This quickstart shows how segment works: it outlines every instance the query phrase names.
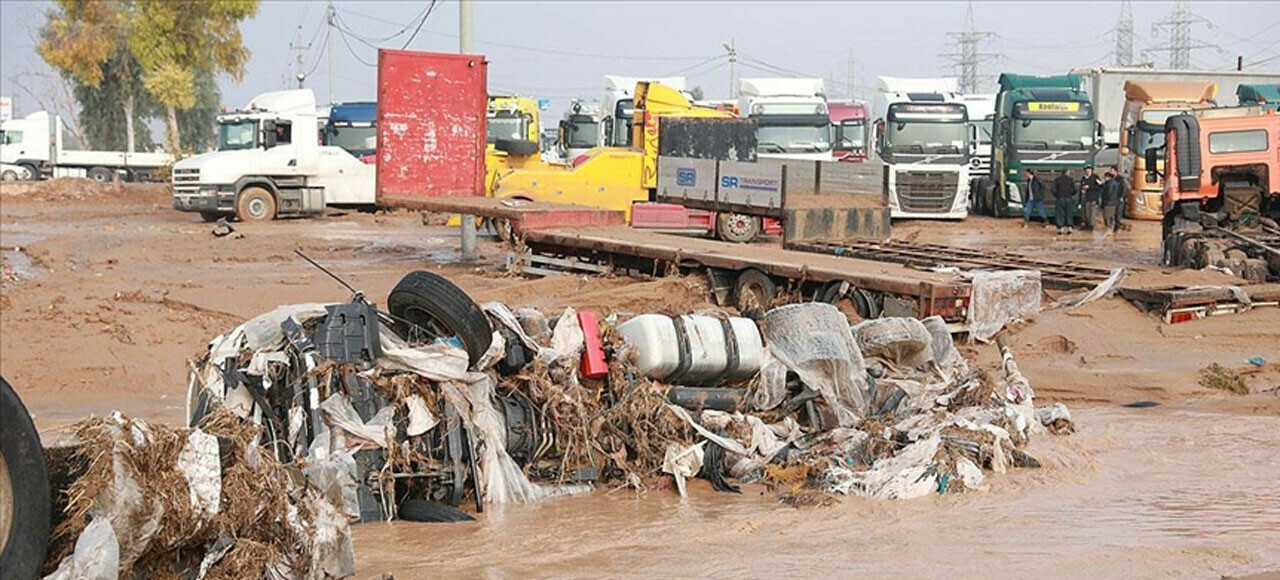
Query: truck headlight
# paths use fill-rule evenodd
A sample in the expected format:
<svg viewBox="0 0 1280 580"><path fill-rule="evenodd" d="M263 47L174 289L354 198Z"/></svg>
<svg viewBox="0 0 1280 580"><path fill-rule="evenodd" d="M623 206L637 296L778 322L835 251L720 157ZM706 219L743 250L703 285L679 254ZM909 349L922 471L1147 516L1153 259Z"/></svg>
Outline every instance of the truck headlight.
<svg viewBox="0 0 1280 580"><path fill-rule="evenodd" d="M218 192L218 189L216 185L204 185L199 188L198 191L199 194L205 196L216 196Z"/></svg>

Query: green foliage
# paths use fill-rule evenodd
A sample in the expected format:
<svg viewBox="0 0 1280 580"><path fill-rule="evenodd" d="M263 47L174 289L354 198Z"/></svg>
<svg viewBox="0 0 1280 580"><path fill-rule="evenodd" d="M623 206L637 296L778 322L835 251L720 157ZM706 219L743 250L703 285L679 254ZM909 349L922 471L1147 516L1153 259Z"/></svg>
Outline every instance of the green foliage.
<svg viewBox="0 0 1280 580"><path fill-rule="evenodd" d="M51 66L85 85L96 87L104 78L103 64L120 50L123 40L121 25L123 19L121 2L102 0L57 0L55 10L48 11L46 24L41 31L37 51Z"/></svg>
<svg viewBox="0 0 1280 580"><path fill-rule="evenodd" d="M103 73L102 81L96 86L75 82L74 95L82 109L79 119L91 149L124 151L128 148L125 128L126 118L122 105L129 93L133 92L135 141L136 150L147 151L155 147L147 120L154 117L159 111L150 95L137 80L139 73L137 64L128 54L119 54L102 66L105 71L115 70L115 74Z"/></svg>
<svg viewBox="0 0 1280 580"><path fill-rule="evenodd" d="M195 106L177 112L180 139L187 151L199 152L212 148L216 143L216 118L221 106L220 95L214 74L206 71L198 76L195 81Z"/></svg>

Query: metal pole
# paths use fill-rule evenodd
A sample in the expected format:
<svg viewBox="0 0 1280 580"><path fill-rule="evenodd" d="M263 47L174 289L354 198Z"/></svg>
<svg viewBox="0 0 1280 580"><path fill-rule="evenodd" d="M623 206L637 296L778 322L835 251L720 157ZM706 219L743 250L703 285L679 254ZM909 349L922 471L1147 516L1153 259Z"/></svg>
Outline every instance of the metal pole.
<svg viewBox="0 0 1280 580"><path fill-rule="evenodd" d="M732 38L729 48L729 93L731 98L736 98L735 76L736 50L736 41Z"/></svg>
<svg viewBox="0 0 1280 580"><path fill-rule="evenodd" d="M472 54L472 0L459 0L459 52L463 54ZM476 234L476 221L473 215L462 214L461 219L461 254L464 261L474 260L475 256Z"/></svg>
<svg viewBox="0 0 1280 580"><path fill-rule="evenodd" d="M334 37L336 33L335 26L335 10L332 1L327 3L327 22L329 29L326 34L327 44L326 48L328 59L328 99L330 104L334 104L334 86L335 68Z"/></svg>

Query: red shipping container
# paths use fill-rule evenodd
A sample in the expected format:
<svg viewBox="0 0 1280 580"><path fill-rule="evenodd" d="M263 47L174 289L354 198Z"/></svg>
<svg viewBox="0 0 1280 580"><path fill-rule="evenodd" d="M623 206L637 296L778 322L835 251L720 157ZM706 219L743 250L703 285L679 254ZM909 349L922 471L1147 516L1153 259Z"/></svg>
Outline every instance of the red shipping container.
<svg viewBox="0 0 1280 580"><path fill-rule="evenodd" d="M487 63L484 56L381 49L378 58L378 86L376 198L379 206L396 207L397 201L435 197L484 195L487 83Z"/></svg>
<svg viewBox="0 0 1280 580"><path fill-rule="evenodd" d="M584 311L578 311L577 316L578 322L584 334L584 351L581 358L580 369L581 375L587 378L601 378L607 375L608 369L603 350L602 342L599 335L598 321L594 312Z"/></svg>

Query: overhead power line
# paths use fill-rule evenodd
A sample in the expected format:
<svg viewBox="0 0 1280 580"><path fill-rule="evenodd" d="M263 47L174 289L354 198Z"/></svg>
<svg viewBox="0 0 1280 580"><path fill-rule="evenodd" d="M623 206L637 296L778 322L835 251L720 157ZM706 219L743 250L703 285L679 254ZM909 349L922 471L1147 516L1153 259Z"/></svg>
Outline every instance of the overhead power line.
<svg viewBox="0 0 1280 580"><path fill-rule="evenodd" d="M1214 28L1213 23L1207 19L1192 12L1189 0L1176 0L1174 12L1152 25L1153 35L1167 38L1162 44L1146 49L1143 53L1167 53L1169 57L1169 68L1182 70L1191 68L1192 51L1207 48L1222 49L1216 45L1196 40L1193 33L1193 26L1198 25Z"/></svg>
<svg viewBox="0 0 1280 580"><path fill-rule="evenodd" d="M1131 66L1134 62L1133 56L1134 38L1134 24L1131 6L1131 0L1123 0L1119 19L1114 29L1114 39L1115 47L1113 51L1116 66Z"/></svg>

